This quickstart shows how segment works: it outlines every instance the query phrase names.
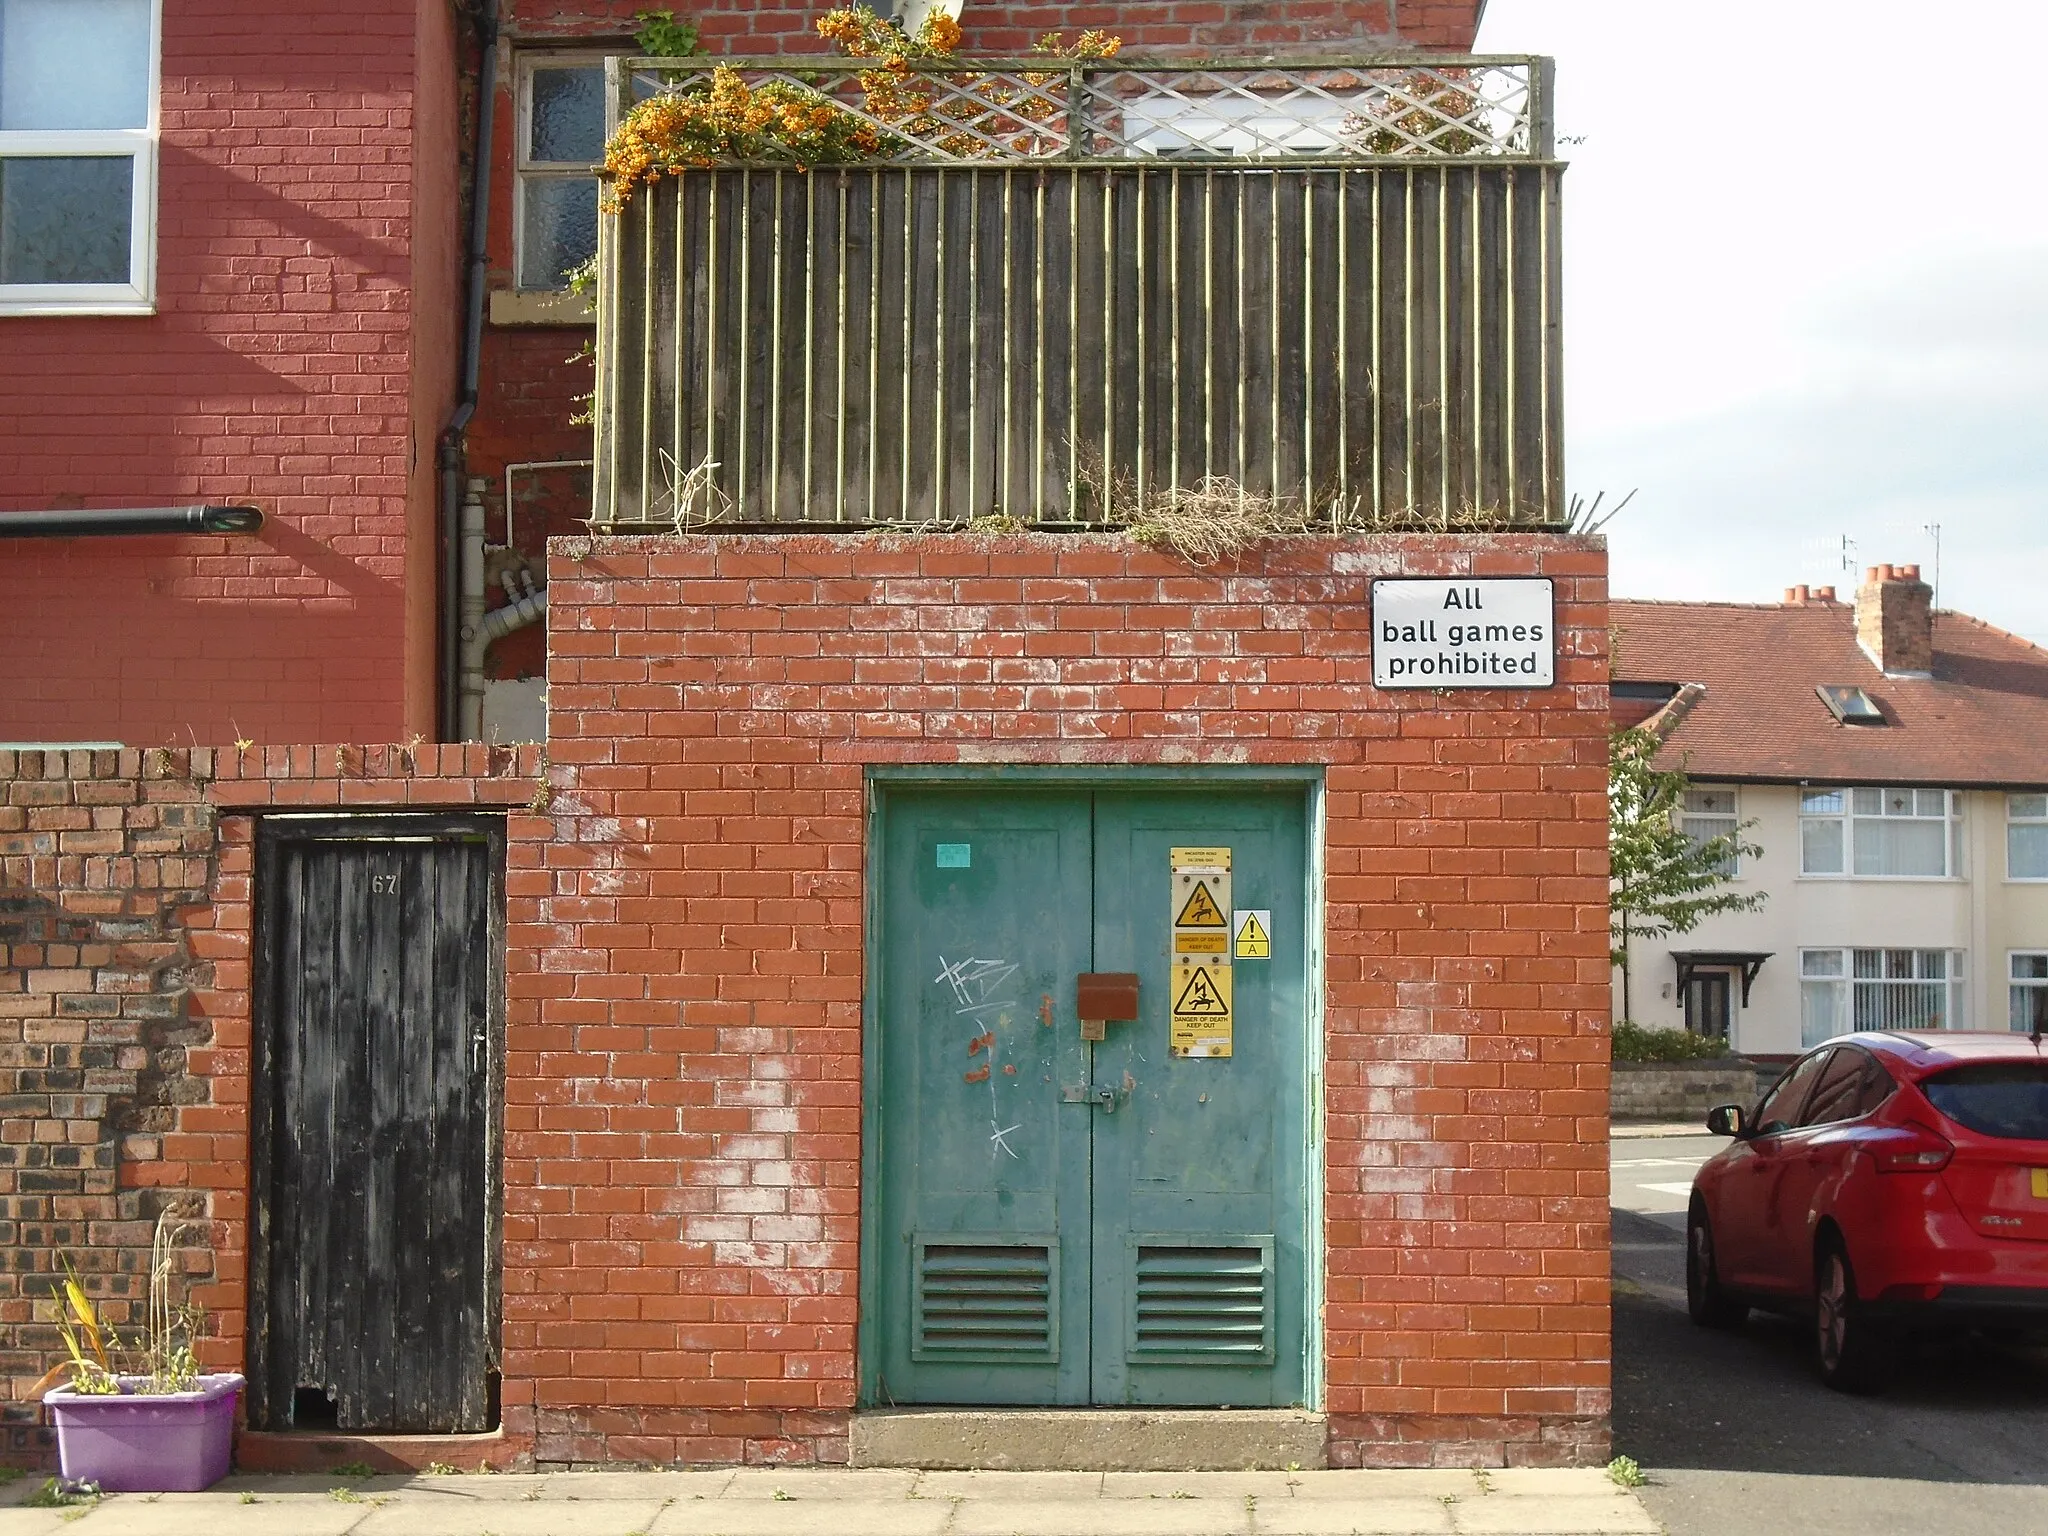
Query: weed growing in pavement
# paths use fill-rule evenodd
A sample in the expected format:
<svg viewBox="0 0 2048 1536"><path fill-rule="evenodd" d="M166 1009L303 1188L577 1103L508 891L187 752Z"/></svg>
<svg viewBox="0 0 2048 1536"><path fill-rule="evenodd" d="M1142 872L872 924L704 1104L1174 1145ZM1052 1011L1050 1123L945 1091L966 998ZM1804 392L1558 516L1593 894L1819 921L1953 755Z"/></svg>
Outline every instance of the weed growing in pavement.
<svg viewBox="0 0 2048 1536"><path fill-rule="evenodd" d="M346 1486L330 1488L328 1495L332 1501L345 1503L360 1503L365 1502L361 1494Z"/></svg>
<svg viewBox="0 0 2048 1536"><path fill-rule="evenodd" d="M1606 1470L1608 1476L1617 1485L1624 1488L1634 1488L1644 1485L1646 1478L1638 1463L1631 1457L1621 1455L1613 1458L1608 1464Z"/></svg>

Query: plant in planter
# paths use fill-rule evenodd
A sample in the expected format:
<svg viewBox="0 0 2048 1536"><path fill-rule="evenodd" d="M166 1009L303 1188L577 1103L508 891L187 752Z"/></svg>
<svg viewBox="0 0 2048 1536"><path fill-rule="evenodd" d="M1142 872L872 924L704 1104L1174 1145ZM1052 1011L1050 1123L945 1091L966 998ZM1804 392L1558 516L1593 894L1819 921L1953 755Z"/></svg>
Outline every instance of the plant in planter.
<svg viewBox="0 0 2048 1536"><path fill-rule="evenodd" d="M188 1228L175 1206L160 1214L153 1237L146 1312L140 1342L128 1347L95 1307L68 1258L60 1291L58 1327L69 1358L45 1377L43 1400L57 1432L61 1473L67 1485L91 1484L104 1491L137 1492L200 1491L229 1471L236 1402L245 1379L237 1373L201 1374L193 1348L204 1323L201 1310L172 1296L179 1239ZM48 1385L69 1376L69 1385Z"/></svg>

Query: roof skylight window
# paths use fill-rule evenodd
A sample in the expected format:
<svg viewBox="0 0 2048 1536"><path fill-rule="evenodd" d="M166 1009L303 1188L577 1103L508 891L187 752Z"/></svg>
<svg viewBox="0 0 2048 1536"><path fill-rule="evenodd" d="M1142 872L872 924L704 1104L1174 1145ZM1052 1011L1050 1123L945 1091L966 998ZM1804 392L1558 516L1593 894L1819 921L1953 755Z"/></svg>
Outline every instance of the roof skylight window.
<svg viewBox="0 0 2048 1536"><path fill-rule="evenodd" d="M1879 705L1863 689L1845 685L1817 685L1816 690L1834 717L1845 725L1868 726L1884 726L1888 721Z"/></svg>

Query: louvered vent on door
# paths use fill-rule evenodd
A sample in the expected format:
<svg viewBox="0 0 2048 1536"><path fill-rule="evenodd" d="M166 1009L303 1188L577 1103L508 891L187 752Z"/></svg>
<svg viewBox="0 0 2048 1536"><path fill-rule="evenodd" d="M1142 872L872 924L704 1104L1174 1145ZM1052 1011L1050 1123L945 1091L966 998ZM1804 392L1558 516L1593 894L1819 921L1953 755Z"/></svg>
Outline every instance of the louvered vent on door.
<svg viewBox="0 0 2048 1536"><path fill-rule="evenodd" d="M916 1325L914 1358L1054 1359L1056 1352L1056 1241L917 1241L914 1254Z"/></svg>
<svg viewBox="0 0 2048 1536"><path fill-rule="evenodd" d="M1130 1355L1133 1360L1176 1360L1204 1363L1267 1363L1273 1359L1272 1248L1270 1239L1251 1239L1219 1246L1193 1241L1135 1240L1135 1314Z"/></svg>

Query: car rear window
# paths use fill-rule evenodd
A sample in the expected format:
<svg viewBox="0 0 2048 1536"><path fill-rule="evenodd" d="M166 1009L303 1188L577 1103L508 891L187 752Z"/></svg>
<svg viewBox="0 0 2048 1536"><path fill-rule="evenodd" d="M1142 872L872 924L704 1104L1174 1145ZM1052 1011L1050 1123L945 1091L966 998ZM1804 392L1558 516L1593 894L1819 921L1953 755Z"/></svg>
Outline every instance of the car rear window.
<svg viewBox="0 0 2048 1536"><path fill-rule="evenodd" d="M1924 1080L1920 1085L1930 1102L1946 1117L1981 1134L2010 1139L2048 1140L2048 1063L1984 1063L1955 1068Z"/></svg>

